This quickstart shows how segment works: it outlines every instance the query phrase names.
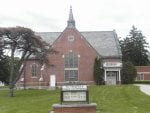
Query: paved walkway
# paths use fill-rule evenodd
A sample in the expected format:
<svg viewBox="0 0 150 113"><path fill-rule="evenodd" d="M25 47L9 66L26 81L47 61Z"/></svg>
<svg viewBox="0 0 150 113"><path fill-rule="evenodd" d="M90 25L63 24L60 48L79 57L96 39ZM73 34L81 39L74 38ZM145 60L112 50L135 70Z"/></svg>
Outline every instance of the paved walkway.
<svg viewBox="0 0 150 113"><path fill-rule="evenodd" d="M148 95L150 95L150 85L140 84L136 84L136 86L139 86L141 91Z"/></svg>

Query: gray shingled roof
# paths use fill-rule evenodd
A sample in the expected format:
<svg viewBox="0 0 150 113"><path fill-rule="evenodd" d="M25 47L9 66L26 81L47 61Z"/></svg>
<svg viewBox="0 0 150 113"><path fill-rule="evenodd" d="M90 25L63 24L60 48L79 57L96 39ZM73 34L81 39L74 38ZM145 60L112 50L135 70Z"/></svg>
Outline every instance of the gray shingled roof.
<svg viewBox="0 0 150 113"><path fill-rule="evenodd" d="M122 56L118 38L115 32L116 31L91 31L87 32L80 32L82 35L89 43L99 54L100 55L103 57L120 57ZM36 32L36 34L42 37L47 43L52 44L53 44L54 41L60 36L62 32Z"/></svg>
<svg viewBox="0 0 150 113"><path fill-rule="evenodd" d="M37 32L34 34L41 36L42 39L46 42L50 44L50 45L53 44L54 41L60 36L61 32Z"/></svg>

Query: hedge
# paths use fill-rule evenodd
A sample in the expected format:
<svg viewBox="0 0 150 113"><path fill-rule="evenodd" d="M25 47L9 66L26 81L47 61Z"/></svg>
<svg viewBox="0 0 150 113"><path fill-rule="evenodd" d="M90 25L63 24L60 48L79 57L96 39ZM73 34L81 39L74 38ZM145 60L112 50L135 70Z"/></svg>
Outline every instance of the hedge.
<svg viewBox="0 0 150 113"><path fill-rule="evenodd" d="M135 84L150 84L150 81L134 81Z"/></svg>

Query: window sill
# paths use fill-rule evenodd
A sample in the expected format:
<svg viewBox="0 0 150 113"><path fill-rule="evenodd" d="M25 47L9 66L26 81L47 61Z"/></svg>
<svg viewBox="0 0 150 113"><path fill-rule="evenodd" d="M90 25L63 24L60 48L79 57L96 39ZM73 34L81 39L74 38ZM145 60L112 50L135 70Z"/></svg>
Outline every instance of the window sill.
<svg viewBox="0 0 150 113"><path fill-rule="evenodd" d="M30 77L33 78L38 78L36 77Z"/></svg>

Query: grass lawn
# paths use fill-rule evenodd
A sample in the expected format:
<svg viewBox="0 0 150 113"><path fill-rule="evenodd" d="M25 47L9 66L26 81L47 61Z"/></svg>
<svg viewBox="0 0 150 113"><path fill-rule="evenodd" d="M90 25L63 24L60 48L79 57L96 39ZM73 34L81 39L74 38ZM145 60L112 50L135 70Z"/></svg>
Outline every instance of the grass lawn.
<svg viewBox="0 0 150 113"><path fill-rule="evenodd" d="M89 87L90 97L90 102L98 103L97 104L97 109L98 109L100 113L150 113L150 96L143 94L145 93L140 92L139 88L137 86L127 85L123 85L119 86L91 86ZM15 90L15 97L12 98L8 97L8 91L6 90L0 90L0 113L48 113L49 109L51 109L51 106L56 103L59 103L60 97L60 90L58 89L54 91L42 90Z"/></svg>

